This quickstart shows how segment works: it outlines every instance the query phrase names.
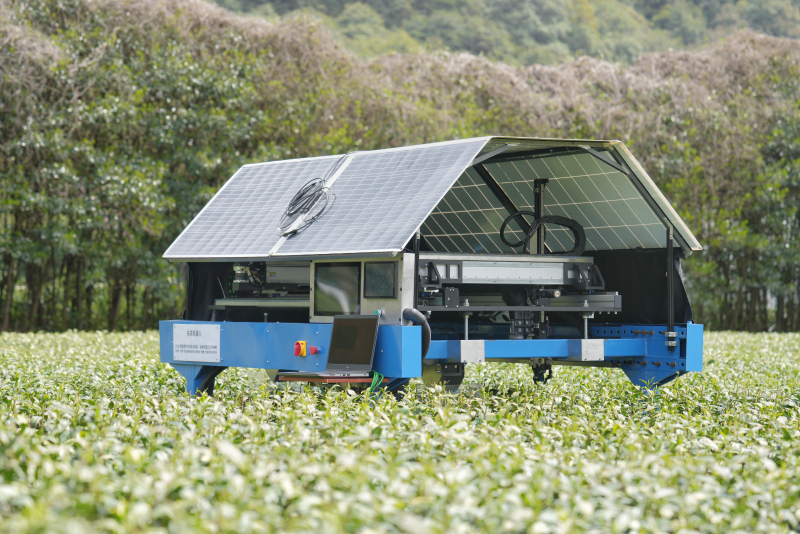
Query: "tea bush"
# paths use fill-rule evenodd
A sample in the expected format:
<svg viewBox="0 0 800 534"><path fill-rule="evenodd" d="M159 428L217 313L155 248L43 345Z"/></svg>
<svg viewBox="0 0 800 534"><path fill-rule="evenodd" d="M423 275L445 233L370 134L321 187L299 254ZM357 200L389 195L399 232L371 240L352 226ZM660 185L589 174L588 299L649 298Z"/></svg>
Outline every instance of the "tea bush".
<svg viewBox="0 0 800 534"><path fill-rule="evenodd" d="M183 308L185 265L166 263L160 255L216 191L242 164L490 135L620 139L626 143L706 248L684 262L696 319L714 330L800 331L800 98L800 49L796 41L743 32L695 51L649 54L625 66L585 57L562 65L515 67L472 55L440 52L385 55L366 61L338 45L328 29L314 18L300 17L268 21L237 16L202 0L0 0L0 331L123 330L154 328L159 318L178 316Z"/></svg>
<svg viewBox="0 0 800 534"><path fill-rule="evenodd" d="M528 368L504 364L469 366L467 381L477 384L477 395L454 395L413 382L402 401L389 396L371 400L343 390L281 389L258 383L253 372L229 369L219 377L215 398L187 396L181 375L158 361L158 337L154 332L121 334L68 332L61 334L5 334L0 337L0 532L410 532L414 534L456 532L786 532L800 526L800 334L708 334L705 372L682 377L653 395L633 387L619 370L559 368L548 385L533 384Z"/></svg>

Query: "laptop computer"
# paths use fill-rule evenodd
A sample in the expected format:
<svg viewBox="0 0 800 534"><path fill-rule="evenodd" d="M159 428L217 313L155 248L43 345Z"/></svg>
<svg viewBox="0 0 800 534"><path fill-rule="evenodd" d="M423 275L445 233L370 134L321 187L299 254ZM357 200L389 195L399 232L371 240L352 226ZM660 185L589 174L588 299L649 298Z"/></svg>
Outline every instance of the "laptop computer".
<svg viewBox="0 0 800 534"><path fill-rule="evenodd" d="M326 367L325 371L311 375L307 373L280 373L287 376L341 377L356 378L369 377L373 362L380 316L374 315L341 315L334 317L331 338Z"/></svg>

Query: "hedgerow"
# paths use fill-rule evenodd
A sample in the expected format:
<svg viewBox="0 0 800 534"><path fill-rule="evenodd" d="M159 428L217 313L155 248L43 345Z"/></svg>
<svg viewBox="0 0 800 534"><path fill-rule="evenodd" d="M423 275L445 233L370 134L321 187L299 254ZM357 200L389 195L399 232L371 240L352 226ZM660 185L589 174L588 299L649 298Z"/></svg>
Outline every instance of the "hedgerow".
<svg viewBox="0 0 800 534"><path fill-rule="evenodd" d="M800 255L797 208L800 185L800 50L795 41L744 33L694 52L650 54L627 66L586 58L562 65L517 68L466 54L428 53L383 56L366 62L340 47L321 23L303 16L273 22L237 16L199 0L0 0L0 330L145 329L181 313L185 266L164 263L161 253L241 163L371 149L488 134L553 137L616 138L625 141L706 247L685 263L696 318L714 329L800 330Z"/></svg>

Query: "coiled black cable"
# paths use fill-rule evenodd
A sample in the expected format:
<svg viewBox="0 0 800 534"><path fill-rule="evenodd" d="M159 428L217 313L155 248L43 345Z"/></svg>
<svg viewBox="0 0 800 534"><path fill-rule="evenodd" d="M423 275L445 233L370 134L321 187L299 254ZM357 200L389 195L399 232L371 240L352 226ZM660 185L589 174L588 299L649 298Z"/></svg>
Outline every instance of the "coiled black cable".
<svg viewBox="0 0 800 534"><path fill-rule="evenodd" d="M307 182L291 199L281 218L278 234L282 236L291 236L304 229L322 216L331 206L335 197L329 188L325 187L325 178L316 178ZM302 218L303 223L296 227L292 227L298 218Z"/></svg>
<svg viewBox="0 0 800 534"><path fill-rule="evenodd" d="M327 180L339 169L349 155L354 154L351 152L339 158L335 164L331 166L323 177L310 180L292 197L280 220L278 235L289 237L301 231L318 219L331 208L336 197L326 185ZM298 218L302 218L302 224L296 227L292 227ZM314 214L309 217L310 212Z"/></svg>
<svg viewBox="0 0 800 534"><path fill-rule="evenodd" d="M518 211L505 219L500 230L500 237L503 243L512 248L527 245L531 239L535 236L539 228L543 224L555 224L569 228L573 234L575 244L572 250L562 253L563 255L577 256L581 255L585 251L586 243L586 237L583 227L575 220L564 217L551 215L541 217L535 220L524 237L519 241L515 243L509 242L504 235L506 229L509 223L515 218L524 215L528 215L536 218L536 214L530 211Z"/></svg>

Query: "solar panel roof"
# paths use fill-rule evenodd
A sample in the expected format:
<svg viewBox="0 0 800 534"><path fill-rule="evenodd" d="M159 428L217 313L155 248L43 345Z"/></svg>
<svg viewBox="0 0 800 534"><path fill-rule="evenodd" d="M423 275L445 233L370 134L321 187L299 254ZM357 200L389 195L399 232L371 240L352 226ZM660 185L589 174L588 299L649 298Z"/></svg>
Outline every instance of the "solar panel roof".
<svg viewBox="0 0 800 534"><path fill-rule="evenodd" d="M332 187L337 198L328 213L319 221L300 234L286 241L276 255L334 254L366 252L392 252L401 250L424 220L485 144L484 140L470 142L452 143L373 152L359 153Z"/></svg>
<svg viewBox="0 0 800 534"><path fill-rule="evenodd" d="M534 210L534 181L547 179L543 206L545 215L559 215L579 221L587 235L587 251L665 247L665 220L675 227L676 244L689 253L702 247L640 165L621 142L488 137L356 153L349 156L331 189L335 196L332 206L321 218L296 235L281 239L277 231L279 220L292 196L309 180L322 177L341 160L341 155L245 165L231 178L168 249L164 257L171 260L250 259L326 255L399 253L419 227L427 245L436 252L473 253L519 253L503 244L498 234L503 220L516 210ZM547 225L545 246L554 253L572 249L572 232L556 225ZM524 234L516 221L509 225L506 238L517 242Z"/></svg>
<svg viewBox="0 0 800 534"><path fill-rule="evenodd" d="M485 169L502 189L518 210L535 211L534 184L536 180L546 180L543 209L545 215L556 215L576 220L586 231L587 250L602 250L664 247L666 237L663 222L635 187L629 176L605 163L591 154L579 149L555 155L540 155L494 163L490 160L484 163ZM472 177L467 172L440 203L425 225L430 232L428 240L437 252L446 252L454 246L461 252L522 252L522 248L510 249L501 242L499 236L500 224L511 213L500 206L494 206L493 214L475 204L484 199L486 186L480 178ZM549 250L556 253L572 250L574 240L571 230L557 225L548 225L545 243ZM474 218L483 221L484 216L494 223L477 230L468 225ZM512 232L508 239L517 242L522 234ZM495 213L503 214L501 218L495 217Z"/></svg>
<svg viewBox="0 0 800 534"><path fill-rule="evenodd" d="M340 159L335 156L245 165L226 183L165 252L164 257L168 259L199 259L206 258L251 257L266 255L279 240L277 229L282 215L287 205L298 189L310 179L321 176Z"/></svg>
<svg viewBox="0 0 800 534"><path fill-rule="evenodd" d="M292 197L307 181L324 176L327 170L339 161L339 157L326 157L246 165L233 176L176 240L163 256L168 259L239 259L328 254L387 253L400 251L439 201L486 144L487 138L466 140L356 153L330 188L336 197L329 210L317 221L301 232L283 241L277 233L280 218Z"/></svg>

